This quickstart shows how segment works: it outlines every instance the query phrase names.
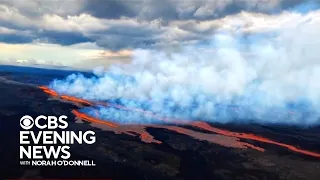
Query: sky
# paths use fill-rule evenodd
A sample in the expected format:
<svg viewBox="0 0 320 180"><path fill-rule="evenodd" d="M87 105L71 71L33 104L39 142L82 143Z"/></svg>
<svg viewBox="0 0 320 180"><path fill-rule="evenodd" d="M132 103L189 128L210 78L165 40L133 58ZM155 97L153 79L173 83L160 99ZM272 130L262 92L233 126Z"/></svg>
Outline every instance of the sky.
<svg viewBox="0 0 320 180"><path fill-rule="evenodd" d="M67 67L85 69L92 69L98 66L107 66L114 63L129 63L134 51L138 49L161 49L165 51L175 50L182 46L206 44L216 32L225 31L232 33L241 33L245 35L260 34L271 34L281 29L287 29L310 23L319 22L320 12L318 8L320 0L193 0L117 0L67 0L48 0L44 1L38 0L25 1L11 0L0 0L0 64L29 65L38 65L58 67Z"/></svg>

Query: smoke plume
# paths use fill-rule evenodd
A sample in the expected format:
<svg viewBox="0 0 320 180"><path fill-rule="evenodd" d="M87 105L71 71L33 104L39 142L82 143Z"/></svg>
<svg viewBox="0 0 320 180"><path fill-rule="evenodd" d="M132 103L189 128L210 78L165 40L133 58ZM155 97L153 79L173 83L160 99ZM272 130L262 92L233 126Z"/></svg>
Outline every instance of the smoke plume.
<svg viewBox="0 0 320 180"><path fill-rule="evenodd" d="M100 67L94 70L94 77L86 77L81 74L73 74L62 80L54 80L49 86L58 92L90 100L105 101L134 108L138 108L150 111L159 116L178 119L199 120L222 123L232 122L239 123L283 124L298 125L320 125L320 61L319 57L320 37L320 21L313 16L314 11L302 14L305 18L294 25L270 33L245 33L241 31L228 32L220 30L210 39L209 43L186 46L174 52L152 49L134 49L132 63L123 65L117 64L105 70ZM114 108L98 107L99 118L125 123L161 123L156 120L140 113L121 110ZM82 110L91 115L95 116L96 112L90 108Z"/></svg>

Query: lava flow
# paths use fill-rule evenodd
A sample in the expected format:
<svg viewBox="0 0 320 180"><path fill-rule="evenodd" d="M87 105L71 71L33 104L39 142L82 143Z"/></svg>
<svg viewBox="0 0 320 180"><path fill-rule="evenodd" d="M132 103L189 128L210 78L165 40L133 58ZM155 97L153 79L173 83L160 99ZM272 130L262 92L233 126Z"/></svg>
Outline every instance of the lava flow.
<svg viewBox="0 0 320 180"><path fill-rule="evenodd" d="M196 121L191 122L187 120L172 120L174 119L156 117L153 113L149 111L145 111L141 109L131 108L115 104L92 102L78 98L70 96L64 95L60 95L50 88L43 86L38 87L49 95L63 99L74 103L81 104L89 106L96 105L101 105L118 108L123 110L139 112L157 119L165 121L166 123L171 122L171 123L188 125L202 129L216 134L203 133L184 128L178 126L166 125L121 125L111 122L103 120L98 119L87 115L76 110L73 110L72 113L77 117L92 123L97 126L99 124L103 125L107 125L108 129L117 133L123 133L134 136L136 136L130 132L140 134L140 139L145 142L151 143L152 142L160 144L161 142L153 138L145 129L146 127L161 128L173 131L182 134L187 135L200 140L205 140L214 143L229 147L240 148L251 148L260 151L264 152L264 149L245 142L240 142L239 139L243 139L252 140L265 143L272 144L283 147L295 152L310 156L320 158L320 154L306 150L300 149L288 144L281 143L262 137L252 134L246 133L242 133L234 132L213 127L206 122Z"/></svg>
<svg viewBox="0 0 320 180"><path fill-rule="evenodd" d="M291 145L286 144L277 142L269 139L252 134L246 133L241 133L233 132L212 127L208 123L202 122L196 121L198 122L193 122L192 125L205 130L216 133L221 134L227 136L235 137L244 139L253 140L270 144L278 145L279 146L284 147L293 151L303 154L311 156L320 158L320 154L318 153L313 152L297 148Z"/></svg>
<svg viewBox="0 0 320 180"><path fill-rule="evenodd" d="M90 122L93 122L107 125L108 126L113 127L115 128L119 126L118 124L117 126L117 124L106 121L99 120L95 118L89 116L83 113L81 113L75 110L72 110L72 112L75 116Z"/></svg>
<svg viewBox="0 0 320 180"><path fill-rule="evenodd" d="M185 128L176 126L164 125L156 125L152 124L146 125L114 125L114 123L103 120L98 119L87 115L76 110L72 110L72 113L77 117L81 119L86 121L91 122L91 126L100 128L108 131L112 131L117 134L126 134L132 136L137 136L134 134L139 134L141 141L148 143L154 143L161 144L162 142L157 140L150 134L145 129L149 127L155 128L166 129L170 131L173 131L177 133L189 136L195 139L204 140L227 147L240 148L251 148L263 152L264 149L245 142L240 142L238 138L223 136L216 134L211 134L199 132ZM104 127L99 126L100 124L103 125L108 125Z"/></svg>

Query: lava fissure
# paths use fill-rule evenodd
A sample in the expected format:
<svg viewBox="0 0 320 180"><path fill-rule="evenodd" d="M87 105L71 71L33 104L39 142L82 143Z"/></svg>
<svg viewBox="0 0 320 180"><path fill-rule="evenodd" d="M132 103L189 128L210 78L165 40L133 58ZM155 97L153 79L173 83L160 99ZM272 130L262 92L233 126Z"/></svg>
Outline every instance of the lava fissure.
<svg viewBox="0 0 320 180"><path fill-rule="evenodd" d="M266 151L264 149L245 142L240 142L239 139L243 139L252 140L265 143L272 144L289 149L289 150L306 155L315 157L320 158L320 154L306 150L300 149L294 146L274 141L273 140L248 133L242 133L234 132L217 128L214 127L205 122L199 121L177 120L168 118L158 117L152 112L141 109L135 108L130 108L120 105L101 102L93 102L78 98L66 95L60 95L53 90L45 86L39 86L44 92L52 96L60 98L74 103L78 103L89 106L100 105L112 107L125 110L130 111L140 112L147 116L161 120L167 123L174 124L186 124L195 127L227 137L229 137L228 141L224 141L218 138L218 136L214 134L203 133L195 131L177 126L165 125L121 125L110 121L102 120L92 117L84 113L82 113L76 110L72 110L72 113L77 117L92 123L107 125L110 129L109 130L120 133L123 133L134 136L135 135L129 132L134 132L140 134L140 138L143 142L152 143L150 142L161 144L161 142L157 140L144 129L148 127L162 128L177 132L177 133L187 135L200 140L206 140L210 142L218 144L229 147L242 148L246 148L248 147L262 152Z"/></svg>

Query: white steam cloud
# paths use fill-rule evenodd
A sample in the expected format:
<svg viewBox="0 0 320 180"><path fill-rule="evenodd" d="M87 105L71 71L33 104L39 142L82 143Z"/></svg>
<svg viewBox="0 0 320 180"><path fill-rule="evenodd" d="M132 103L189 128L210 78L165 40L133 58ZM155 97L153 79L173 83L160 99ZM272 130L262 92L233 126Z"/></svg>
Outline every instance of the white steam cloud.
<svg viewBox="0 0 320 180"><path fill-rule="evenodd" d="M135 50L132 63L125 65L115 65L105 71L100 68L95 69L96 76L88 78L80 74L74 74L63 80L56 80L51 83L50 87L61 93L92 100L111 101L130 107L139 108L152 111L160 116L204 120L212 122L251 122L267 124L320 125L320 101L320 20L315 18L311 12L304 15L304 20L292 26L271 33L249 34L243 34L239 31L231 33L221 32L214 35L210 43L185 47L178 52L170 53L158 50ZM107 108L99 107L101 118L111 119L125 123L146 123L141 114L115 110L114 108ZM93 114L89 109L85 109L89 114Z"/></svg>

